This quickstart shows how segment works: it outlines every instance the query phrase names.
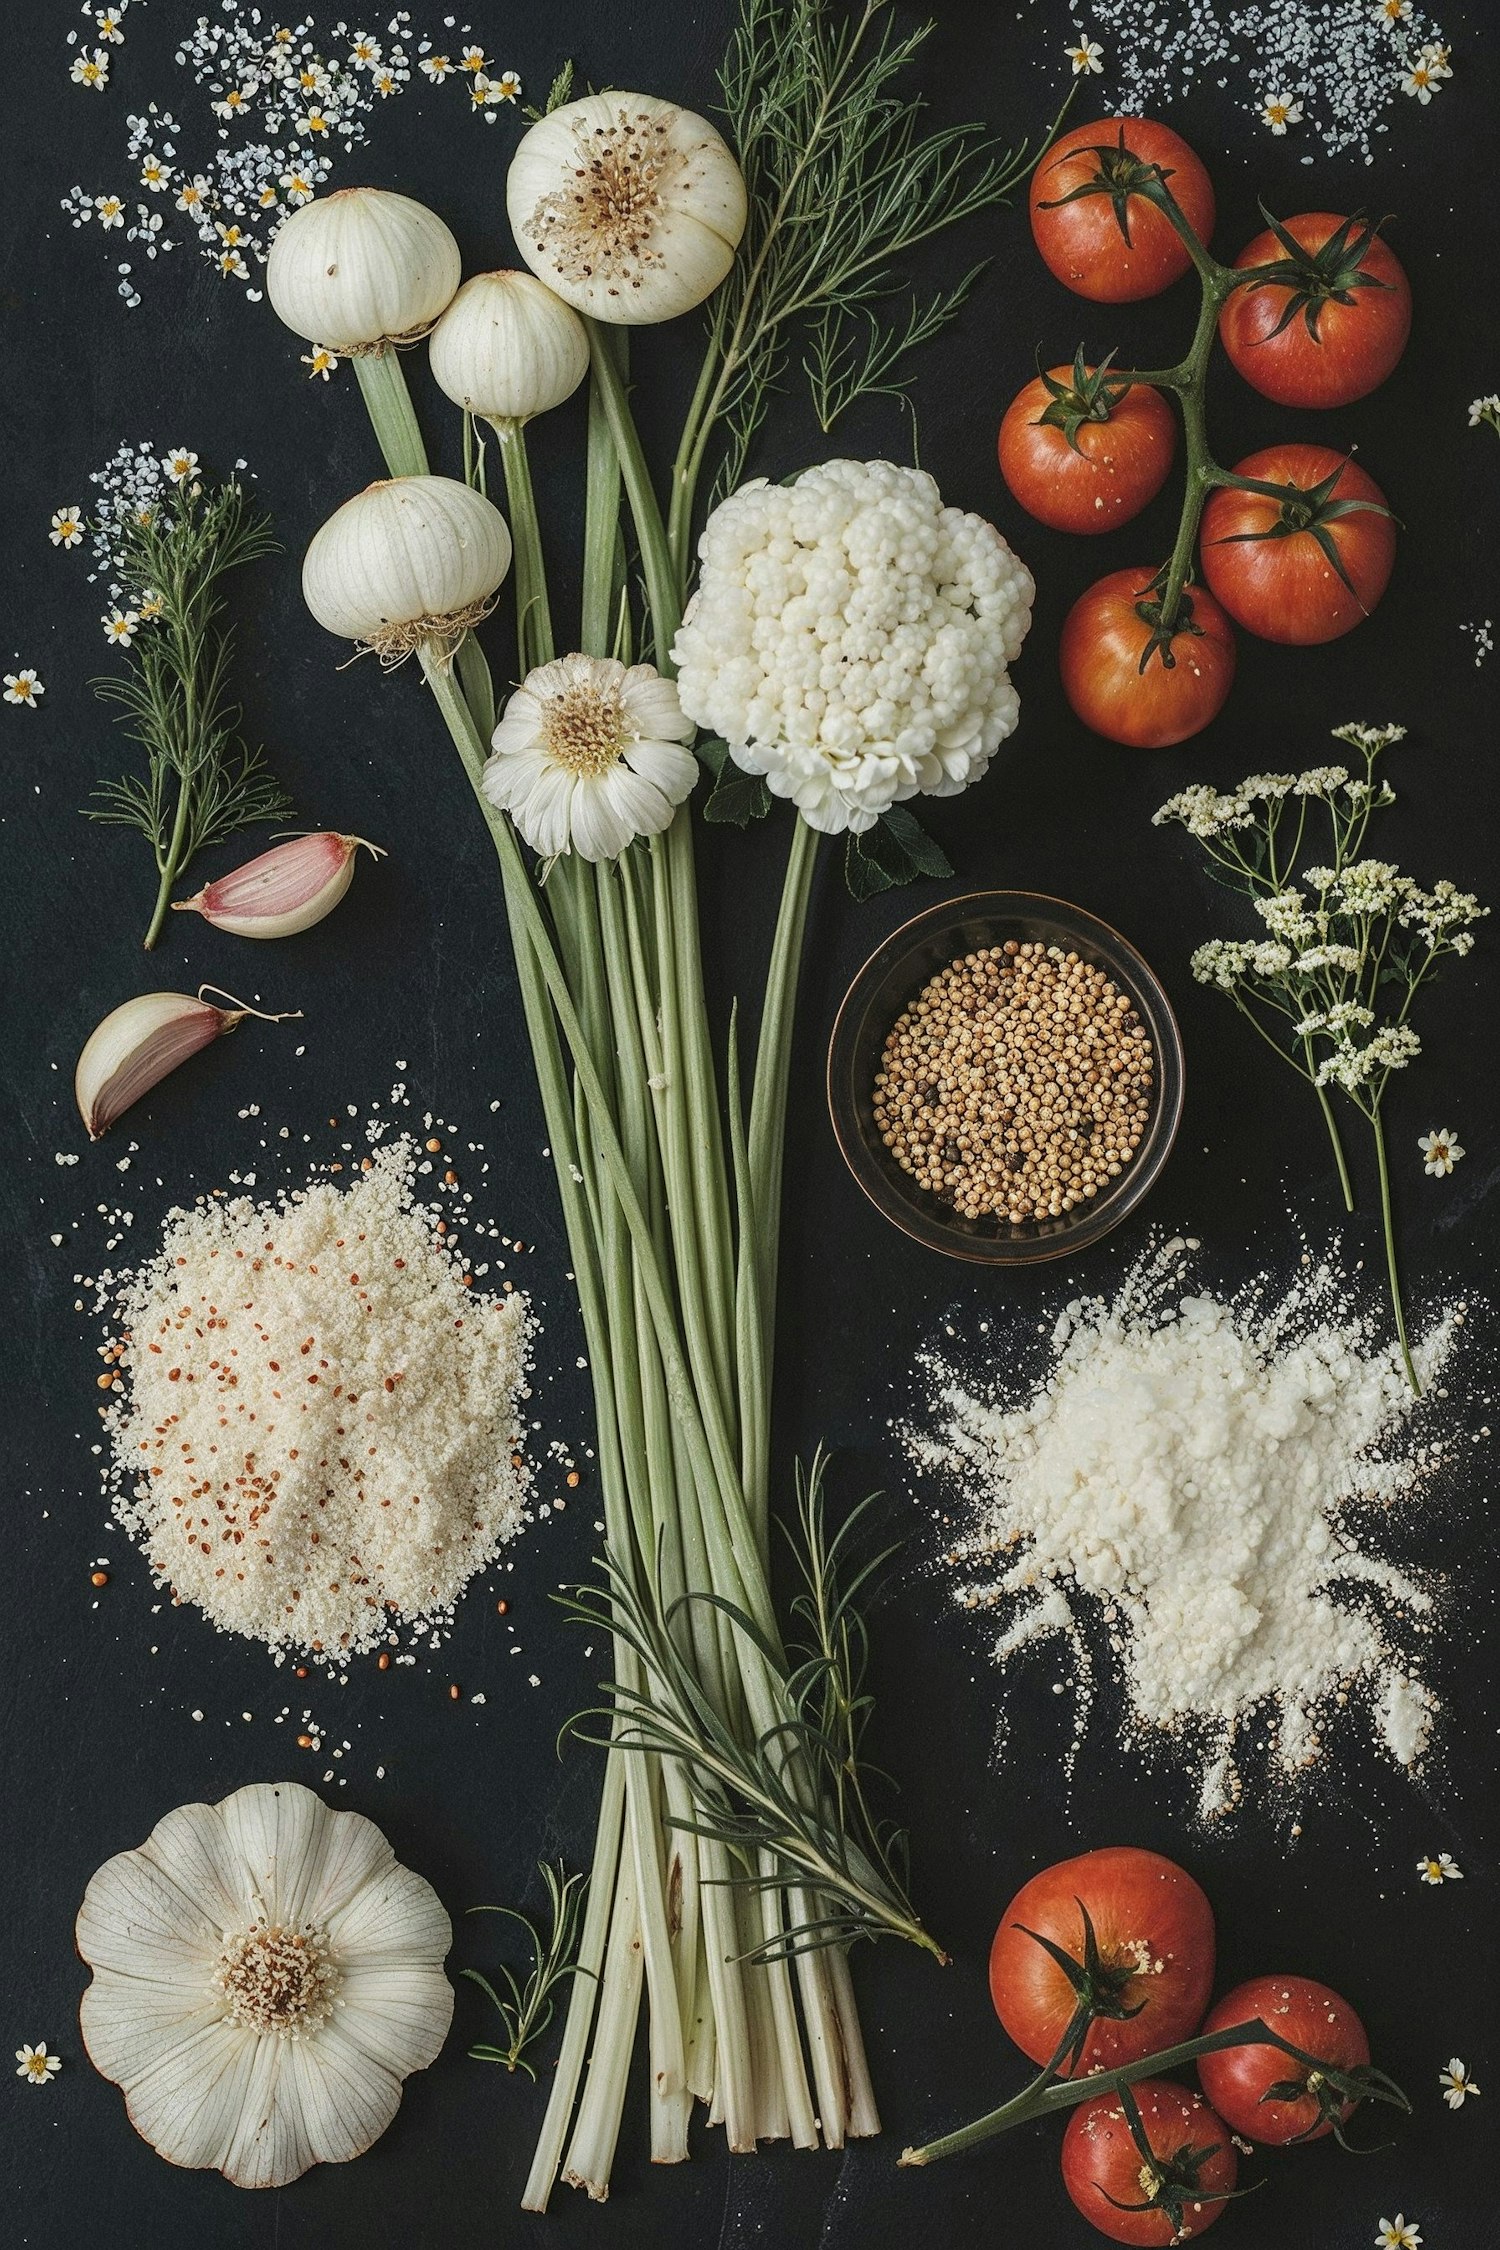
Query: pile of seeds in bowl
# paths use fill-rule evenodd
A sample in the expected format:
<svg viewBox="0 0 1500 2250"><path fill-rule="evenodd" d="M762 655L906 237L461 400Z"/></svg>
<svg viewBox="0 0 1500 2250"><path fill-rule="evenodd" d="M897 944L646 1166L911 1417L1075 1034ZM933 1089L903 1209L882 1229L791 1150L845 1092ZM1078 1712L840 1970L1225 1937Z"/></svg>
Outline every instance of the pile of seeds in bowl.
<svg viewBox="0 0 1500 2250"><path fill-rule="evenodd" d="M874 1088L874 1118L882 1140L902 1169L968 1219L995 1217L1015 1224L1060 1218L1099 1195L1135 1158L1151 1113L1155 1059L1149 1037L1130 999L1101 969L1059 946L1013 940L964 955L937 972L899 1017L886 1041Z"/></svg>

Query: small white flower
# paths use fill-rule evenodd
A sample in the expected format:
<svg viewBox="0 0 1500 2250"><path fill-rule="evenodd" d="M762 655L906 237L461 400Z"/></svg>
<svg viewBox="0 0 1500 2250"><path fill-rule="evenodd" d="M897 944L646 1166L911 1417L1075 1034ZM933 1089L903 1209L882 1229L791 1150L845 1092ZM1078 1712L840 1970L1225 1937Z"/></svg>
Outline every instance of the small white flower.
<svg viewBox="0 0 1500 2250"><path fill-rule="evenodd" d="M14 673L4 674L4 702L23 707L36 708L37 702L45 691L42 681L34 669L26 668Z"/></svg>
<svg viewBox="0 0 1500 2250"><path fill-rule="evenodd" d="M175 200L177 209L190 213L198 213L204 209L212 192L210 182L202 175L195 175L185 181Z"/></svg>
<svg viewBox="0 0 1500 2250"><path fill-rule="evenodd" d="M124 226L125 208L122 198L111 195L101 195L94 198L95 211L103 228L108 229Z"/></svg>
<svg viewBox="0 0 1500 2250"><path fill-rule="evenodd" d="M1450 80L1453 75L1450 59L1452 49L1439 42L1424 43L1419 52L1419 63L1427 70L1434 81Z"/></svg>
<svg viewBox="0 0 1500 2250"><path fill-rule="evenodd" d="M108 81L110 65L108 55L101 49L95 49L91 55L80 54L73 62L70 73L73 82L102 91Z"/></svg>
<svg viewBox="0 0 1500 2250"><path fill-rule="evenodd" d="M326 347L318 345L311 354L301 355L301 363L309 367L310 372L309 379L321 378L326 382L340 364L339 357Z"/></svg>
<svg viewBox="0 0 1500 2250"><path fill-rule="evenodd" d="M106 638L112 645L129 646L133 640L141 620L137 609L122 610L117 606L100 619Z"/></svg>
<svg viewBox="0 0 1500 2250"><path fill-rule="evenodd" d="M486 798L509 813L525 840L546 860L574 850L591 863L616 859L636 837L664 831L697 779L697 761L687 747L695 728L682 712L676 687L647 666L572 654L532 670L509 701L494 734L482 784Z"/></svg>
<svg viewBox="0 0 1500 2250"><path fill-rule="evenodd" d="M1399 73L1399 81L1402 91L1426 107L1434 93L1440 89L1442 81L1441 76L1419 57L1409 70Z"/></svg>
<svg viewBox="0 0 1500 2250"><path fill-rule="evenodd" d="M249 271L239 251L233 248L227 248L218 255L217 261L222 277L231 277L248 280Z"/></svg>
<svg viewBox="0 0 1500 2250"><path fill-rule="evenodd" d="M1424 1156L1424 1170L1430 1176L1444 1176L1452 1172L1455 1164L1463 1158L1465 1151L1451 1131L1438 1130L1419 1137L1418 1145Z"/></svg>
<svg viewBox="0 0 1500 2250"><path fill-rule="evenodd" d="M81 543L84 535L80 508L74 506L56 510L51 519L50 542L66 549Z"/></svg>
<svg viewBox="0 0 1500 2250"><path fill-rule="evenodd" d="M169 169L155 156L148 153L143 157L140 175L141 184L153 190L161 190L169 184Z"/></svg>
<svg viewBox="0 0 1500 2250"><path fill-rule="evenodd" d="M372 72L371 82L374 92L382 98L389 98L399 91L399 81L395 73L388 67L379 67Z"/></svg>
<svg viewBox="0 0 1500 2250"><path fill-rule="evenodd" d="M460 59L459 68L477 74L485 71L486 59L484 50L476 45L470 45L463 50Z"/></svg>
<svg viewBox="0 0 1500 2250"><path fill-rule="evenodd" d="M522 90L522 82L518 74L512 70L506 70L501 73L497 79L492 82L496 90L495 98L513 103L518 100Z"/></svg>
<svg viewBox="0 0 1500 2250"><path fill-rule="evenodd" d="M1098 42L1085 36L1081 36L1076 44L1065 49L1074 75L1101 74L1104 68L1102 47Z"/></svg>
<svg viewBox="0 0 1500 2250"><path fill-rule="evenodd" d="M1419 1860L1417 1864L1420 1876L1424 1884L1439 1885L1446 1881L1463 1880L1462 1872L1448 1852L1440 1852L1436 1857L1426 1856Z"/></svg>
<svg viewBox="0 0 1500 2250"><path fill-rule="evenodd" d="M329 131L329 120L321 109L314 107L297 117L295 131L315 138L325 134Z"/></svg>
<svg viewBox="0 0 1500 2250"><path fill-rule="evenodd" d="M288 200L294 207L300 207L313 199L315 192L314 186L304 173L293 170L280 175L280 185Z"/></svg>
<svg viewBox="0 0 1500 2250"><path fill-rule="evenodd" d="M16 2050L17 2075L34 2085L47 2085L62 2068L61 2057L49 2052L43 2041L34 2045L24 2044Z"/></svg>
<svg viewBox="0 0 1500 2250"><path fill-rule="evenodd" d="M1476 399L1470 403L1468 427L1472 428L1485 425L1500 432L1500 393L1494 393Z"/></svg>
<svg viewBox="0 0 1500 2250"><path fill-rule="evenodd" d="M1481 2088L1470 2079L1460 2058L1452 2057L1446 2068L1438 2072L1443 2101L1453 2110L1459 2110L1469 2097L1479 2098Z"/></svg>
<svg viewBox="0 0 1500 2250"><path fill-rule="evenodd" d="M121 23L121 11L112 11L106 10L96 14L95 20L97 37L109 44L122 44L125 37Z"/></svg>
<svg viewBox="0 0 1500 2250"><path fill-rule="evenodd" d="M440 83L452 72L455 66L449 56L435 54L421 59L419 68L433 83Z"/></svg>
<svg viewBox="0 0 1500 2250"><path fill-rule="evenodd" d="M199 460L197 453L183 448L173 448L163 457L162 466L170 480L175 484L185 483L197 471Z"/></svg>
<svg viewBox="0 0 1500 2250"><path fill-rule="evenodd" d="M248 113L253 103L255 84L251 81L245 85L229 88L223 97L212 104L213 113L223 119L230 120Z"/></svg>
<svg viewBox="0 0 1500 2250"><path fill-rule="evenodd" d="M328 90L329 81L327 72L323 64L315 58L309 58L300 68L297 74L297 90L307 96L321 95Z"/></svg>
<svg viewBox="0 0 1500 2250"><path fill-rule="evenodd" d="M1282 92L1267 94L1261 105L1261 118L1275 137L1284 136L1289 127L1302 121L1304 113L1302 104L1295 96Z"/></svg>
<svg viewBox="0 0 1500 2250"><path fill-rule="evenodd" d="M1411 13L1412 0L1376 0L1375 13L1378 18L1394 25L1409 17Z"/></svg>
<svg viewBox="0 0 1500 2250"><path fill-rule="evenodd" d="M373 70L382 60L382 52L377 42L367 34L362 32L355 35L351 46L350 59L355 67Z"/></svg>
<svg viewBox="0 0 1500 2250"><path fill-rule="evenodd" d="M1422 2238L1416 2221L1407 2222L1399 2211L1393 2221L1383 2218L1378 2221L1377 2250L1420 2250Z"/></svg>

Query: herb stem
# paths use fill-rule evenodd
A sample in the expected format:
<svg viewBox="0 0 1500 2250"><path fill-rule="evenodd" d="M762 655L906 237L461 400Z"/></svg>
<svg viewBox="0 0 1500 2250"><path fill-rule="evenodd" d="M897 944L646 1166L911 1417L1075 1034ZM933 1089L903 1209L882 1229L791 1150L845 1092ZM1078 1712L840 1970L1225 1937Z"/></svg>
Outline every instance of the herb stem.
<svg viewBox="0 0 1500 2250"><path fill-rule="evenodd" d="M1383 1232L1391 1301L1402 1360L1413 1394L1421 1397L1422 1388L1408 1343L1399 1278L1386 1141L1383 1126L1381 1105L1377 1100L1370 1115L1378 1163Z"/></svg>
<svg viewBox="0 0 1500 2250"><path fill-rule="evenodd" d="M391 478L428 474L427 454L398 352L392 345L373 352L356 354L353 361L357 380Z"/></svg>
<svg viewBox="0 0 1500 2250"><path fill-rule="evenodd" d="M1356 1207L1354 1193L1340 1134L1326 1088L1318 1079L1314 1054L1310 1039L1304 1039L1303 1048L1307 1063L1307 1073L1319 1103L1328 1132L1335 1159L1346 1211L1352 1213Z"/></svg>

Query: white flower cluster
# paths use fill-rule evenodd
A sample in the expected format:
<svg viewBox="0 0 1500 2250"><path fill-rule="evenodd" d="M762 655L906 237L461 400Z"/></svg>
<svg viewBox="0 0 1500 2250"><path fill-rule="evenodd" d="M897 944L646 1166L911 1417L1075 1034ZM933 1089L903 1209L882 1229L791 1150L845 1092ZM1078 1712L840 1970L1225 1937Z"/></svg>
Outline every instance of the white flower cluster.
<svg viewBox="0 0 1500 2250"><path fill-rule="evenodd" d="M788 487L755 479L714 510L700 542L701 576L673 651L684 710L701 726L723 737L737 763L796 804L811 826L825 832L866 831L893 805L918 794L953 795L977 779L1018 720L1018 699L1007 672L1030 628L1033 578L989 522L945 505L931 476L893 463L837 460L810 469Z"/></svg>
<svg viewBox="0 0 1500 2250"><path fill-rule="evenodd" d="M1461 893L1448 879L1438 879L1431 892L1421 891L1414 886L1405 894L1397 918L1404 927L1416 929L1432 950L1442 946L1460 957L1471 951L1474 943L1472 924L1488 915L1490 908L1480 905L1475 894Z"/></svg>
<svg viewBox="0 0 1500 2250"><path fill-rule="evenodd" d="M1364 1087L1372 1077L1407 1066L1421 1051L1421 1040L1411 1025L1390 1025L1381 1027L1362 1045L1340 1035L1332 1051L1317 1064L1315 1081L1321 1088L1334 1084L1351 1093Z"/></svg>
<svg viewBox="0 0 1500 2250"><path fill-rule="evenodd" d="M1500 432L1500 393L1492 393L1477 398L1471 402L1468 412L1468 427L1473 428L1483 425Z"/></svg>
<svg viewBox="0 0 1500 2250"><path fill-rule="evenodd" d="M149 260L181 241L193 241L224 278L242 282L253 301L262 294L253 284L276 232L290 212L313 197L333 173L335 148L350 152L368 138L368 119L379 105L414 85L414 67L430 85L452 79L469 89L471 109L493 123L500 106L517 103L522 84L514 70L493 71L481 47L447 21L452 51L439 52L432 38L414 38L410 11L397 10L379 37L340 20L320 36L311 17L273 26L239 0L222 0L219 17L201 16L175 56L205 96L215 136L197 164L179 156L184 130L179 121L153 102L144 115L128 115L124 162L149 199L139 202L122 241L139 245ZM97 222L104 231L127 228L129 198L123 193L89 191L76 182L61 202L76 227ZM131 308L142 302L130 263L119 263L118 292Z"/></svg>

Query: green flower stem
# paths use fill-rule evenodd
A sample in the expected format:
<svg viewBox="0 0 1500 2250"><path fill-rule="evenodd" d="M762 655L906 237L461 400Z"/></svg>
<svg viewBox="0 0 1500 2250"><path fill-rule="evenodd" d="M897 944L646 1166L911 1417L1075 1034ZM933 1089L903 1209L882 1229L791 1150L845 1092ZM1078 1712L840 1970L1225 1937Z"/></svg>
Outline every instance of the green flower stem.
<svg viewBox="0 0 1500 2250"><path fill-rule="evenodd" d="M653 631L655 667L665 676L672 677L670 650L680 621L681 603L665 530L641 443L630 410L624 382L612 349L598 323L586 320L594 385L619 462L637 536Z"/></svg>
<svg viewBox="0 0 1500 2250"><path fill-rule="evenodd" d="M1399 1278L1387 1151L1381 1108L1377 1101L1370 1118L1377 1156L1384 1241L1392 1307L1402 1359L1410 1386L1416 1396L1422 1396L1422 1388L1408 1343Z"/></svg>
<svg viewBox="0 0 1500 2250"><path fill-rule="evenodd" d="M1410 2104L1392 2082L1382 2079L1379 2091L1350 2071L1300 2049L1256 2019L1202 2035L1112 2069L1088 2072L1077 2078L1057 2079L1047 2067L1007 2102L973 2122L920 2147L906 2148L898 2161L905 2166L922 2166L961 2152L1015 2128L1067 2110L1139 2080L1172 2072L1204 2055L1247 2046L1270 2046L1307 2067L1318 2070L1338 2092L1350 2099L1377 2097L1409 2112Z"/></svg>
<svg viewBox="0 0 1500 2250"><path fill-rule="evenodd" d="M591 375L588 407L585 510L582 582L581 646L582 652L601 658L613 652L621 580L620 465L598 379ZM599 349L610 355L622 381L627 367L628 339L623 329L604 329L599 335Z"/></svg>
<svg viewBox="0 0 1500 2250"><path fill-rule="evenodd" d="M1325 1121L1336 1163L1346 1211L1353 1213L1356 1207L1354 1193L1340 1134L1326 1088L1318 1081L1315 1059L1310 1039L1303 1042L1308 1074Z"/></svg>
<svg viewBox="0 0 1500 2250"><path fill-rule="evenodd" d="M506 486L515 561L518 657L522 677L537 665L552 661L555 650L539 521L522 423L514 419L494 422Z"/></svg>
<svg viewBox="0 0 1500 2250"><path fill-rule="evenodd" d="M428 474L429 464L398 351L389 344L372 353L355 354L353 363L361 392L391 478Z"/></svg>
<svg viewBox="0 0 1500 2250"><path fill-rule="evenodd" d="M153 912L142 943L145 950L153 950L158 941L170 908L171 894L187 853L191 783L188 777L180 774L173 826L164 853L157 855L159 885ZM190 683L184 679L184 695L190 694Z"/></svg>

